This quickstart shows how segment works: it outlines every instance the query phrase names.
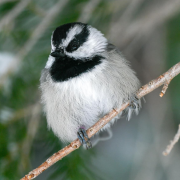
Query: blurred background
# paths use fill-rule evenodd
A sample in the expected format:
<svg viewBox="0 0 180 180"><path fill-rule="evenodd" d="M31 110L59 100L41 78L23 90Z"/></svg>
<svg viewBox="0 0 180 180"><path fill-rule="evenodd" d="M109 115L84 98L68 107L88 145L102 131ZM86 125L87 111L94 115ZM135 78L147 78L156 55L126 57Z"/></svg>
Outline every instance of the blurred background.
<svg viewBox="0 0 180 180"><path fill-rule="evenodd" d="M102 31L111 43L119 47L123 54L131 63L132 67L136 72L142 83L145 84L158 76L180 61L180 0L53 0L49 1L39 0L0 0L0 180L16 180L22 177L27 173L38 166L54 153L65 146L56 138L52 132L47 129L46 119L42 111L40 100L39 79L42 68L44 67L50 52L50 39L52 31L58 26L67 23L77 21L88 23ZM177 180L180 176L180 141L174 148L169 156L165 157L161 154L176 133L180 119L180 74L171 83L164 97L159 98L160 88L154 91L145 97L146 101L139 115L134 117L129 121L124 117L120 119L112 128L114 134L111 140L102 142L92 149L87 151L82 148L72 153L51 167L35 179L40 180L113 180Z"/></svg>

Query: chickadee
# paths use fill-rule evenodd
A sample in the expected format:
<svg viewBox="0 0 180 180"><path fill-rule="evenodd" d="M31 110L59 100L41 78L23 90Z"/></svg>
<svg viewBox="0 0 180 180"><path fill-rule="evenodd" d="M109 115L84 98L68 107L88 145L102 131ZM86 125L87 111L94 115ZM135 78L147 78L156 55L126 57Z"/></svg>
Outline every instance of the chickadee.
<svg viewBox="0 0 180 180"><path fill-rule="evenodd" d="M59 139L64 142L70 142L74 140L78 137L82 143L86 145L87 149L91 148L92 144L87 135L85 130L89 128L105 115L109 113L114 108L119 108L123 102L130 100L132 103L131 107L127 109L128 119L131 117L132 112L138 113L141 105L139 100L135 98L135 92L140 88L140 83L134 72L130 67L129 64L114 45L110 44L101 32L89 25L77 22L79 23L70 23L57 27L53 33L51 39L51 52L45 67L42 72L40 81L41 83L40 87L42 92L42 100L46 114L48 125ZM120 114L103 127L102 130L106 130L122 115Z"/></svg>

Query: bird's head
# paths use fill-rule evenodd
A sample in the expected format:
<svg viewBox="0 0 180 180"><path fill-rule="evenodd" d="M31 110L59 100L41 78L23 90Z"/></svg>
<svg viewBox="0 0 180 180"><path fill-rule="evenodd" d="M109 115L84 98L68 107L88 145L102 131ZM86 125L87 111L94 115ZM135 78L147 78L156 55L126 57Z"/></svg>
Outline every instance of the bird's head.
<svg viewBox="0 0 180 180"><path fill-rule="evenodd" d="M50 68L51 70L51 75L59 73L56 71L58 70L65 73L68 69L68 73L72 75L68 75L68 76L73 77L78 75L82 73L82 71L86 71L90 69L93 65L99 64L101 57L100 59L100 54L104 51L105 51L107 44L107 40L103 35L101 32L89 25L81 23L70 23L57 27L53 33L51 39L51 52L50 56L46 65L46 68ZM74 69L79 69L80 67L80 72L74 72L76 70ZM74 74L74 76L72 74L73 72ZM63 80L65 79L67 78L63 78Z"/></svg>

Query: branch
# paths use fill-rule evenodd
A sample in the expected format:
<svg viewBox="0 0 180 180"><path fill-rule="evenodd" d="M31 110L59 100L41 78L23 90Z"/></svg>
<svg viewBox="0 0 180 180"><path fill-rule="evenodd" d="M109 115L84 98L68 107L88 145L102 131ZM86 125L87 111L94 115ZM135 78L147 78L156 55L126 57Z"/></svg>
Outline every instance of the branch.
<svg viewBox="0 0 180 180"><path fill-rule="evenodd" d="M100 2L102 0L92 0L87 3L86 4L83 8L83 9L77 21L80 22L82 22L87 23L89 20L91 16L92 18L92 14L94 10Z"/></svg>
<svg viewBox="0 0 180 180"><path fill-rule="evenodd" d="M40 39L47 29L47 28L53 21L53 20L57 15L57 14L61 12L65 6L70 1L68 0L59 0L55 5L46 12L46 14L43 19L37 26L32 33L30 38L29 39L24 45L22 49L17 53L17 60L15 60L7 70L5 74L0 79L0 85L2 85L11 73L16 70L19 66L20 63L23 59L31 50L39 39ZM1 21L0 23L0 29L1 27Z"/></svg>
<svg viewBox="0 0 180 180"><path fill-rule="evenodd" d="M131 23L130 21L132 17L144 0L133 0L135 1L130 1L130 3L128 5L126 9L117 21L112 21L111 27L109 31L109 36L112 36L118 32L119 33L125 30L126 30L127 26Z"/></svg>
<svg viewBox="0 0 180 180"><path fill-rule="evenodd" d="M174 146L178 141L180 137L180 126L179 124L179 128L175 136L174 135L174 139L171 141L170 142L170 143L167 147L165 151L163 151L163 155L166 156L170 153Z"/></svg>
<svg viewBox="0 0 180 180"><path fill-rule="evenodd" d="M33 141L38 130L39 122L40 124L41 110L41 106L39 102L36 102L36 103L31 110L31 117L29 118L28 119L27 131L26 136L23 141L21 145L21 154L19 166L19 169L25 169L30 163L29 158L30 152L33 142Z"/></svg>
<svg viewBox="0 0 180 180"><path fill-rule="evenodd" d="M40 39L47 29L50 24L52 23L55 18L64 8L67 4L68 4L69 0L59 0L55 5L46 12L46 14L43 19L37 26L33 31L30 38L29 39L24 45L22 49L19 51L17 56L18 56L20 60L19 61L23 59L31 50L39 39Z"/></svg>
<svg viewBox="0 0 180 180"><path fill-rule="evenodd" d="M0 4L6 3L9 2L13 2L18 0L0 0Z"/></svg>
<svg viewBox="0 0 180 180"><path fill-rule="evenodd" d="M14 8L1 19L0 24L0 32L3 28L3 27L11 22L24 10L31 0L21 0Z"/></svg>
<svg viewBox="0 0 180 180"><path fill-rule="evenodd" d="M179 62L166 72L155 79L151 81L147 84L143 86L138 90L136 94L137 98L141 98L147 94L151 92L162 85L164 85L163 89L160 95L162 97L164 94L167 88L170 81L176 76L180 73L180 62ZM36 177L52 165L63 158L64 157L71 153L73 151L77 149L81 146L79 139L76 139L67 146L56 153L54 154L49 158L42 164L37 168L30 172L24 177L20 180L30 180L35 178ZM95 134L103 127L112 119L118 114L128 107L130 104L130 102L127 102L123 103L120 109L113 109L110 113L106 115L102 118L96 123L86 131L89 137L91 137Z"/></svg>
<svg viewBox="0 0 180 180"><path fill-rule="evenodd" d="M109 34L111 35L111 41L115 42L115 43L119 44L119 41L117 39L117 35L118 37L120 32L121 34L121 42L120 44L123 45L130 41L131 40L135 37L140 34L141 36L150 33L156 27L166 21L179 12L180 5L180 1L178 0L175 0L171 1L167 1L164 3L162 3L160 7L155 4L156 7L152 8L150 8L143 13L141 14L139 18L135 19L130 23L128 27L124 27L127 29L124 31L119 32L119 30L123 29L119 23L115 22L115 23L111 25L111 29Z"/></svg>

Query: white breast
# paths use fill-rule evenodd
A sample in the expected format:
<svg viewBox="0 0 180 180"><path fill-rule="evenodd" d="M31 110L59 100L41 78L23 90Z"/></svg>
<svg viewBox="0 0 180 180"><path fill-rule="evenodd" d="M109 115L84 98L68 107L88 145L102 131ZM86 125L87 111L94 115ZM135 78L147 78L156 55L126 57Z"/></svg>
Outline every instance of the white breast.
<svg viewBox="0 0 180 180"><path fill-rule="evenodd" d="M41 80L42 100L45 106L45 113L46 111L48 125L61 140L70 142L77 138L77 132L80 126L85 126L86 129L90 127L106 114L110 112L113 108L120 107L123 102L127 100L139 89L140 85L139 81L125 59L121 57L120 53L119 53L114 50L112 50L106 57L104 61L89 72L84 73L77 77L70 79L67 81L58 83L53 81L50 76L48 68L46 71L46 75L42 75ZM110 126L110 123L104 127L104 129ZM131 113L133 111L129 111L129 118ZM116 120L114 119L110 122L112 123ZM138 103L140 104L140 100Z"/></svg>
<svg viewBox="0 0 180 180"><path fill-rule="evenodd" d="M77 132L80 126L84 126L88 128L98 121L100 117L101 117L108 113L114 106L114 104L109 94L111 90L108 90L107 85L103 80L103 76L102 72L106 65L106 60L101 65L97 66L93 69L93 73L88 72L81 75L80 77L74 78L64 82L55 83L48 74L48 80L41 84L42 94L42 100L45 105L45 109L47 116L48 127L51 127L55 134L63 141L67 141L71 142L73 140L77 138Z"/></svg>

